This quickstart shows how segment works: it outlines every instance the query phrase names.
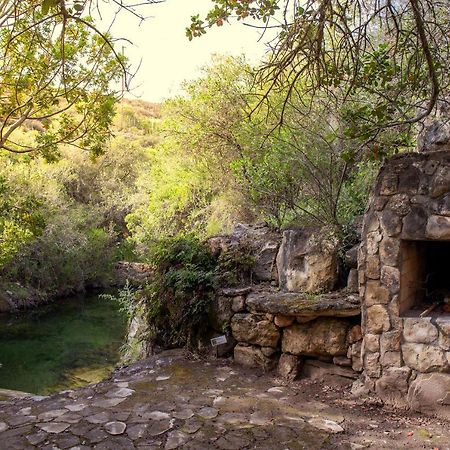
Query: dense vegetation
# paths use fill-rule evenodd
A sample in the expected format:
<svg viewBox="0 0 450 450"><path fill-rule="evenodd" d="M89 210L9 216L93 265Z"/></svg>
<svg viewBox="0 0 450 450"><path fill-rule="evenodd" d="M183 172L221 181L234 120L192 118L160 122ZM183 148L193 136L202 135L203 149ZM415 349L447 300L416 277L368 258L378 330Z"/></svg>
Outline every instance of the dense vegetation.
<svg viewBox="0 0 450 450"><path fill-rule="evenodd" d="M125 216L133 210L138 201L137 177L145 168L148 161L149 148L158 140L155 131L160 109L155 105L138 102L131 103L124 101L117 108L114 130L116 135L102 151L102 155L94 158L87 152L64 145L60 149L61 156L57 161L49 162L39 154L19 155L6 152L0 155L1 162L0 177L2 194L0 201L0 267L3 280L16 281L39 290L44 294L60 295L92 286L109 284L114 261L131 257L130 246L125 239L128 233L125 221ZM39 131L23 127L20 133L20 141L32 140Z"/></svg>
<svg viewBox="0 0 450 450"><path fill-rule="evenodd" d="M347 108L329 112L318 98L306 120L301 100L284 112L284 126L273 131L279 117L279 109L259 109L250 114L260 91L254 89L251 69L242 59L218 58L205 71L203 77L186 85L186 95L167 101L163 108L162 142L154 151L149 172L143 175L143 184L148 188L148 202L135 210L128 218L133 237L139 244L148 244L156 237L191 231L201 237L226 231L237 221L264 221L278 227L308 223L342 225L351 221L354 216L363 212L371 183L383 156L407 148L410 143L403 133L401 141L395 132L376 153L358 151L359 140L340 140L339 130L350 123Z"/></svg>
<svg viewBox="0 0 450 450"><path fill-rule="evenodd" d="M15 281L52 297L92 286L106 286L112 281L114 262L125 259L150 262L155 267L155 279L146 292L151 305L155 336L174 345L185 341L204 313L218 262L210 260L201 241L209 236L229 231L235 222L264 222L278 228L308 224L331 225L345 242L349 224L363 212L371 185L383 158L394 153L414 149L418 124L433 110L449 83L447 61L448 12L440 2L404 1L374 9L378 2L308 1L303 5L275 0L253 1L213 0L216 6L203 21L196 15L187 33L190 38L204 34L207 28L231 19L253 17L268 25L283 19L275 46L261 70L254 70L243 58L216 57L200 78L185 84L185 93L160 105L118 100L114 83L129 70L124 57L116 53L111 35L100 33L89 14L95 2L40 0L5 3L12 7L0 10L0 45L7 57L2 60L0 120L0 279L11 289ZM158 320L168 314L175 328L168 330ZM128 4L117 2L119 10ZM233 265L237 261L219 262Z"/></svg>
<svg viewBox="0 0 450 450"><path fill-rule="evenodd" d="M264 221L277 227L305 224L331 224L340 229L362 212L382 155L408 148L411 141L393 132L377 152L358 152L359 139L340 139L340 128L354 124L345 105L334 111L329 111L318 97L306 120L301 99L284 110L283 126L275 128L281 113L275 108L253 110L261 91L254 86L252 69L242 58L216 58L199 79L185 85L185 95L167 101L162 107L162 119L157 106L135 101L124 101L117 106L113 131L115 135L97 156L69 146L60 146L58 160L50 161L38 153L21 155L3 152L1 174L0 264L4 280L16 280L54 296L91 286L108 284L115 261L125 259L150 261L158 266L163 265L151 249L168 238L190 234L200 239L230 230L237 221ZM40 132L36 127L24 125L17 136L20 142L32 142ZM272 93L272 104L276 103L278 94Z"/></svg>

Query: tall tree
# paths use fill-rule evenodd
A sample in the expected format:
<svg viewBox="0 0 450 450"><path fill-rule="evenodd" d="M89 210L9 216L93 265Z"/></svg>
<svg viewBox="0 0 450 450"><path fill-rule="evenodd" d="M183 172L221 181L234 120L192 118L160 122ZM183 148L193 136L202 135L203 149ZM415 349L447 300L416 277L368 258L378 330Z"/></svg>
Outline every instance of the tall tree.
<svg viewBox="0 0 450 450"><path fill-rule="evenodd" d="M158 2L154 0L131 4L121 0L113 0L104 3L82 0L5 0L0 2L0 149L16 153L40 152L48 158L56 157L59 144L72 144L98 154L109 136L114 102L122 93L117 82L122 76L126 82L130 74L128 65L123 55L119 54L114 47L115 41L108 32L104 33L98 29L92 16L100 17L102 9L116 6L117 12L126 11L142 18L137 9L138 6ZM25 143L16 137L22 124L37 130L33 141Z"/></svg>

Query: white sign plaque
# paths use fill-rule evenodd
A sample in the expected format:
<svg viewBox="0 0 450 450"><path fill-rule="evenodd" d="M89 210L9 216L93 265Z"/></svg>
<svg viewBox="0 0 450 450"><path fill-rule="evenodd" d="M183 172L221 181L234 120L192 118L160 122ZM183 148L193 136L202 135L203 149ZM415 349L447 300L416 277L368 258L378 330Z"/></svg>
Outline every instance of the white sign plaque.
<svg viewBox="0 0 450 450"><path fill-rule="evenodd" d="M226 344L227 342L227 337L224 335L223 335L211 339L211 345L213 346L217 346L222 344Z"/></svg>

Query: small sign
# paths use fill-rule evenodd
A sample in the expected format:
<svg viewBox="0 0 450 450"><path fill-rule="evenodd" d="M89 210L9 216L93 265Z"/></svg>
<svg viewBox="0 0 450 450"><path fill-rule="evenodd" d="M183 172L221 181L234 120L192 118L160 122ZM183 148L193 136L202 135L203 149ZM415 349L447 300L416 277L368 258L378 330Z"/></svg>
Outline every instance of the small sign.
<svg viewBox="0 0 450 450"><path fill-rule="evenodd" d="M223 335L211 339L211 345L213 346L217 346L222 344L226 344L227 342L227 337L224 335Z"/></svg>

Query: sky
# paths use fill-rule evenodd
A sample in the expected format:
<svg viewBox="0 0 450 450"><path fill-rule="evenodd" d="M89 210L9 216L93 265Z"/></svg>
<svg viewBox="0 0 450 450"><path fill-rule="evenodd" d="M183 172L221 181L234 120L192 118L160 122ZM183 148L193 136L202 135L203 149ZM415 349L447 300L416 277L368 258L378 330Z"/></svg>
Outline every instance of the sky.
<svg viewBox="0 0 450 450"><path fill-rule="evenodd" d="M243 25L242 23L226 24L222 27L215 27L202 37L189 41L185 35L185 29L190 23L190 16L199 13L205 15L212 4L211 0L167 0L163 3L150 5L141 10L148 18L140 24L138 20L129 14L121 14L116 21L112 30L113 36L127 38L133 45L124 42L124 52L134 66L141 64L138 72L132 83L133 90L130 98L136 97L147 101L158 102L181 92L181 84L183 80L196 79L201 73L201 68L210 62L212 54L245 55L250 63L257 64L266 52L265 38L259 42L260 33L257 29Z"/></svg>

